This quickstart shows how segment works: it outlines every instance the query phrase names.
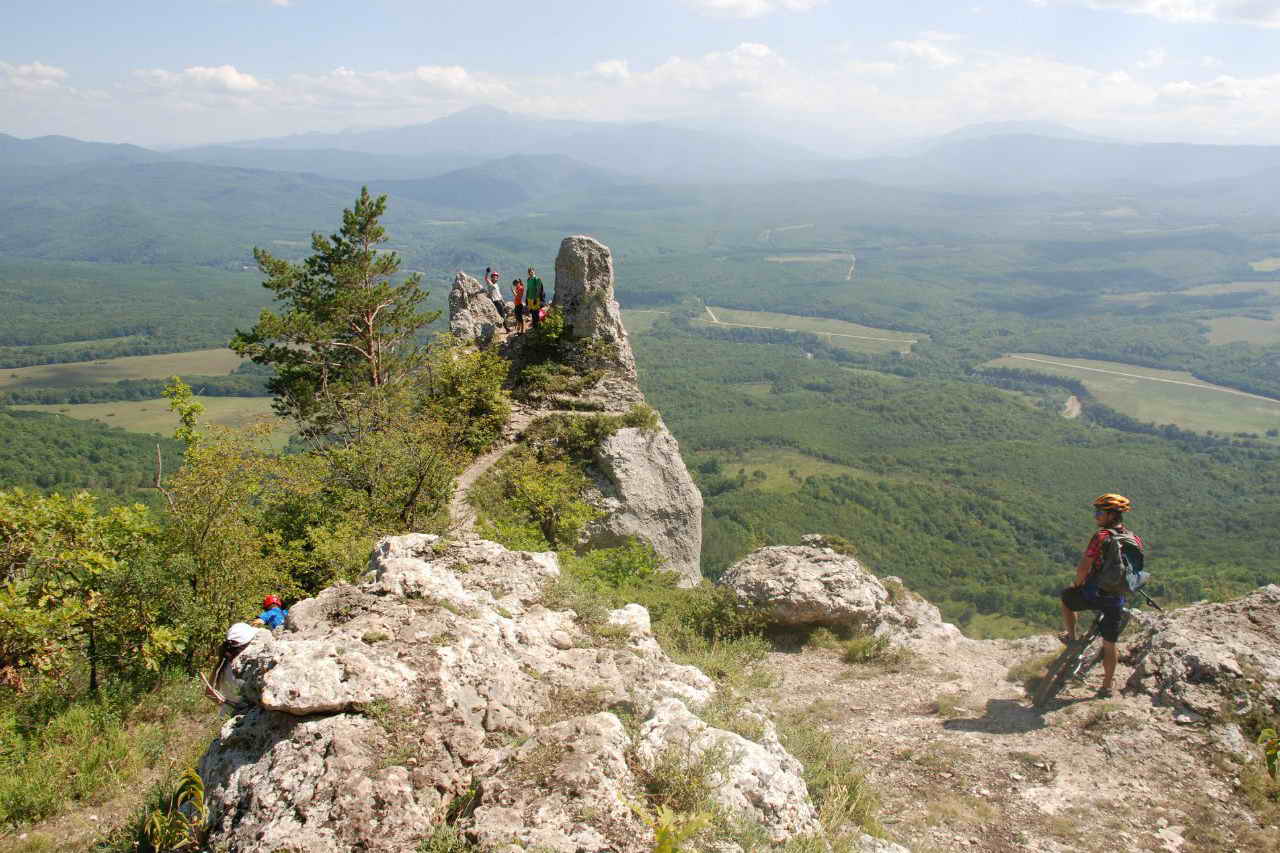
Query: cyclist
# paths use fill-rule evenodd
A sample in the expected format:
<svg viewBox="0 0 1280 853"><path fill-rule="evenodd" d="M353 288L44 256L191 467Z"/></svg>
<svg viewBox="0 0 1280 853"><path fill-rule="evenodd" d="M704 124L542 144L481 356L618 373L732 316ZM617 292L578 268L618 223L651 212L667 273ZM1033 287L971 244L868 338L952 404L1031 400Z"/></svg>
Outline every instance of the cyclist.
<svg viewBox="0 0 1280 853"><path fill-rule="evenodd" d="M1077 611L1102 611L1100 631L1103 642L1104 681L1097 694L1097 698L1108 698L1113 695L1113 681L1118 657L1116 647L1123 620L1124 597L1104 594L1098 587L1097 575L1102 566L1104 544L1113 533L1128 532L1123 524L1123 514L1132 508L1130 500L1120 494L1106 493L1093 500L1094 518L1097 529L1077 565L1075 583L1061 591L1061 604L1065 631L1059 638L1065 645L1075 641Z"/></svg>

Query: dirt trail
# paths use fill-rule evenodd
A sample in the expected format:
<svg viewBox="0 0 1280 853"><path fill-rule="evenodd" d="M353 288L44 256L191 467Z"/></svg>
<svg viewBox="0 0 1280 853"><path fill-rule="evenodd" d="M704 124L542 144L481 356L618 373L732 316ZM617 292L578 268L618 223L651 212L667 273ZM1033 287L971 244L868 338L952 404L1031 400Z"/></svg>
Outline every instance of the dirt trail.
<svg viewBox="0 0 1280 853"><path fill-rule="evenodd" d="M867 340L907 344L919 343L916 339L880 337L831 332L827 331L815 331L753 324L737 323L720 320L708 305L703 308L709 316L711 323L724 326L773 330L792 332L804 332L817 336L838 337L862 340Z"/></svg>
<svg viewBox="0 0 1280 853"><path fill-rule="evenodd" d="M1089 367L1065 362L1019 355L1009 355L1010 358L1092 372L1143 380L1191 387L1209 391L1214 391L1252 398L1270 403L1280 403L1277 399L1229 388L1204 384L1182 380L1177 380L1100 368Z"/></svg>
<svg viewBox="0 0 1280 853"><path fill-rule="evenodd" d="M468 501L469 490L508 450L515 446L524 430L536 419L557 414L580 416L593 413L567 409L541 409L514 403L509 419L503 429L503 441L493 449L477 458L456 478L454 494L450 501L448 537L463 538L475 535L476 514Z"/></svg>
<svg viewBox="0 0 1280 853"><path fill-rule="evenodd" d="M474 460L471 465L456 478L454 493L450 501L449 512L450 523L448 535L456 539L475 534L476 515L468 500L469 491L484 473L514 446L520 435L534 419L542 414L552 414L516 404L503 430L503 440L498 446Z"/></svg>
<svg viewBox="0 0 1280 853"><path fill-rule="evenodd" d="M882 817L889 835L916 853L948 851L1035 851L1041 853L1140 851L1191 853L1262 849L1256 822L1215 752L1205 745L1205 729L1179 725L1168 708L1154 707L1148 696L1093 698L1101 673L1093 673L1086 684L1073 684L1042 713L1031 707L1020 686L1005 679L1009 666L1059 649L1055 640L1045 637L1029 641L965 641L957 647L927 647L902 672L843 664L834 651L813 649L770 656L781 682L761 697L778 712L801 711L859 752L883 804ZM1122 685L1131 671L1122 665L1115 682Z"/></svg>

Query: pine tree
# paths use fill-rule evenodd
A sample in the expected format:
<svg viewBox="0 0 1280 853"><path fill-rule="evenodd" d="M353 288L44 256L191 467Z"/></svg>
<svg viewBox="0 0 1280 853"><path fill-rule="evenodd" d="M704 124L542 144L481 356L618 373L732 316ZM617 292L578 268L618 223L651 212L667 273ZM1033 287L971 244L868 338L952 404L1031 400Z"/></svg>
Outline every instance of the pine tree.
<svg viewBox="0 0 1280 853"><path fill-rule="evenodd" d="M283 305L279 313L265 308L252 330L237 331L229 346L239 354L277 371L268 384L278 413L296 419L307 434L323 435L343 408L372 389L389 388L411 377L425 355L416 334L440 314L418 310L427 294L421 288L421 274L413 273L397 284L392 281L400 267L399 255L376 248L388 238L379 221L386 208L386 195L372 198L364 187L353 208L344 210L341 229L331 236L312 234L312 255L300 264L277 258L264 249L254 248L254 257L267 279L264 284Z"/></svg>

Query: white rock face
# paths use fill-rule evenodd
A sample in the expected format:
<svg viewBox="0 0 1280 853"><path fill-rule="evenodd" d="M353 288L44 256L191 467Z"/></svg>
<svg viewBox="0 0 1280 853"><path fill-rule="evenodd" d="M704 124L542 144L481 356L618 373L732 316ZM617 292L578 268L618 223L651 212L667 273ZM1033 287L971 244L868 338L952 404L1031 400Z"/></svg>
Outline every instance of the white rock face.
<svg viewBox="0 0 1280 853"><path fill-rule="evenodd" d="M1280 708L1280 584L1260 588L1248 596L1225 603L1198 604L1150 618L1131 644L1129 656L1136 667L1125 689L1144 692L1203 717L1219 717L1224 704L1243 714L1260 705L1273 711Z"/></svg>
<svg viewBox="0 0 1280 853"><path fill-rule="evenodd" d="M656 703L648 720L642 725L636 755L652 767L668 751L697 759L712 751L731 759L717 780L714 798L719 804L768 828L774 841L781 842L793 836L817 833L820 829L815 810L807 797L800 763L782 748L771 728L763 744L752 742L735 733L711 727L691 713L684 703L676 699L667 699Z"/></svg>
<svg viewBox="0 0 1280 853"><path fill-rule="evenodd" d="M700 563L703 500L680 456L678 443L663 425L653 432L629 427L619 430L597 447L594 454L593 467L599 474L595 492L588 498L607 514L585 528L582 541L592 547L613 547L631 535L650 544L664 561L666 569L680 574L682 586L694 585L701 580Z"/></svg>
<svg viewBox="0 0 1280 853"><path fill-rule="evenodd" d="M721 801L760 822L772 837L783 840L813 827L813 812L796 765L767 726L760 744L708 727L689 711L709 701L716 687L702 672L669 660L651 633L648 612L634 603L607 615L611 630L596 637L569 611L550 610L543 603L543 585L560 574L555 554L513 552L481 539L447 545L429 536L389 537L378 544L363 585L334 587L292 608L285 630L275 637L263 631L232 665L255 707L227 722L199 764L210 812L211 847L245 852L413 851L440 823L457 797L481 792L457 826L486 848L509 849L512 843L558 851L609 850L638 853L652 849L653 835L625 803L641 796L631 767L640 751L691 738L688 748L723 741L734 746L724 772ZM634 740L616 715L623 712L645 723L645 736Z"/></svg>
<svg viewBox="0 0 1280 853"><path fill-rule="evenodd" d="M594 338L608 343L616 349L615 366L624 377L634 381L636 374L634 358L614 295L614 274L611 252L607 247L589 236L571 236L563 239L555 263L554 303L564 312L567 334L574 339Z"/></svg>
<svg viewBox="0 0 1280 853"><path fill-rule="evenodd" d="M462 341L484 347L493 339L498 329L502 328L502 318L482 283L460 270L455 277L449 296L449 330Z"/></svg>
<svg viewBox="0 0 1280 853"><path fill-rule="evenodd" d="M806 537L813 545L768 547L757 550L729 568L718 582L733 589L741 601L767 609L776 625L789 626L825 625L869 632L906 645L917 641L958 642L963 638L956 626L943 622L937 608L905 588L897 578L877 579L854 558L817 545L821 537Z"/></svg>

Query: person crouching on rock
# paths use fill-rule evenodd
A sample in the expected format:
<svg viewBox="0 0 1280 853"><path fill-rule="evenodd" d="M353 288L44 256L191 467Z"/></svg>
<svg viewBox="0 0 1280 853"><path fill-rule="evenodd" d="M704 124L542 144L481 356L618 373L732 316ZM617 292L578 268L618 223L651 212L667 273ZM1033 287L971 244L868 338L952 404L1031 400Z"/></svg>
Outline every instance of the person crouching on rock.
<svg viewBox="0 0 1280 853"><path fill-rule="evenodd" d="M288 611L283 609L281 599L273 594L265 597L263 601L263 610L254 622L260 623L269 630L276 630L284 624Z"/></svg>
<svg viewBox="0 0 1280 853"><path fill-rule="evenodd" d="M1103 614L1100 632L1103 642L1103 658L1104 680L1097 694L1098 698L1110 698L1113 694L1113 683L1117 662L1116 644L1123 624L1123 609L1126 602L1125 597L1104 593L1099 585L1099 573L1102 569L1104 546L1110 537L1117 534L1134 535L1123 526L1123 513L1132 508L1129 499L1121 495L1108 493L1100 496L1093 502L1095 524L1098 528L1089 542L1077 566L1074 584L1061 591L1061 607L1065 632L1058 637L1066 645L1076 640L1076 613L1082 611L1099 611Z"/></svg>
<svg viewBox="0 0 1280 853"><path fill-rule="evenodd" d="M242 682L231 672L231 664L256 636L258 629L246 623L235 623L229 628L225 640L220 649L218 662L209 678L205 680L205 696L220 704L220 712L230 715L241 713L247 704L241 697Z"/></svg>

